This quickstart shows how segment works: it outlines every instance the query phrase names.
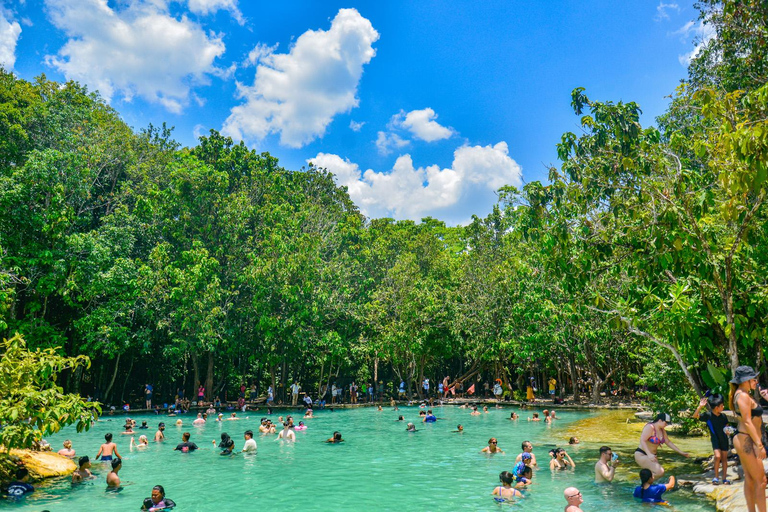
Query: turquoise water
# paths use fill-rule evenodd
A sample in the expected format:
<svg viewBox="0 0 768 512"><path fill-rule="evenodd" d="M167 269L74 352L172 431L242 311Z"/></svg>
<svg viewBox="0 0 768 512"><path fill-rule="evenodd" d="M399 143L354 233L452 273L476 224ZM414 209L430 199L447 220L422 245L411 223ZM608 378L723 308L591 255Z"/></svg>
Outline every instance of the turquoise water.
<svg viewBox="0 0 768 512"><path fill-rule="evenodd" d="M488 414L470 417L469 410L450 406L435 408L435 414L443 419L434 424L419 423L417 407L400 407L400 411L369 409L318 411L314 419L304 420L309 429L297 433L297 443L276 441L276 436L256 436L258 454L221 457L210 442L226 431L242 449L244 430L257 430L262 411L244 413L248 420L211 422L201 427L192 427L193 415L180 416L186 425L175 427L175 419L162 416L133 416L137 421L148 420L151 429L142 431L151 439L160 420L166 422L166 443L153 443L143 451L129 450L129 436L121 436L123 416L105 417L85 434L67 430L48 439L57 451L64 439L71 439L78 455L88 454L93 460L106 432L112 432L124 461L120 474L124 487L119 493L106 492L107 464L93 463L96 479L73 487L69 478L52 479L38 485L38 490L21 503L0 502L0 508L34 511L115 511L138 510L154 484L162 484L181 511L295 510L334 511L382 510L413 511L497 510L508 508L536 511L562 510L565 504L563 489L576 485L584 495L584 511L638 511L638 505L631 497L638 469L631 458L635 440L615 449L625 463L615 484L598 486L592 483L598 444L584 444L568 449L576 464L576 471L549 472L549 448L567 445L567 427L573 421L599 413L562 412L552 426L525 421L531 411L519 411L522 421L508 421L511 409L491 409ZM511 470L523 440L531 440L541 467L534 473L534 484L519 503L499 505L490 496L502 470ZM714 511L713 504L692 498L686 490L666 494L675 511ZM172 451L186 430L201 449L188 455ZM507 455L486 455L479 453L493 435ZM342 432L345 442L336 446L323 443L336 429ZM417 423L418 433L404 432L407 420ZM458 422L465 426L464 434L453 433ZM662 462L673 459L669 451L664 451ZM271 416L274 422L285 411L276 411ZM405 422L396 421L399 414L405 416Z"/></svg>

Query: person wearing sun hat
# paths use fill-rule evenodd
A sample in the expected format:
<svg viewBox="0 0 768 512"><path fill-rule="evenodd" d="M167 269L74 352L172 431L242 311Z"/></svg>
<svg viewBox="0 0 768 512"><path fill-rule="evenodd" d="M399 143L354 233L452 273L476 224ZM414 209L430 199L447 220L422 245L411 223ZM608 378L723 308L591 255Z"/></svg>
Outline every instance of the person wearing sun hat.
<svg viewBox="0 0 768 512"><path fill-rule="evenodd" d="M669 423L671 423L671 418L669 414L661 412L655 418L652 422L646 424L641 433L639 446L634 453L635 462L642 468L648 469L652 472L654 479L658 479L664 474L664 470L658 460L657 455L658 448L664 444L676 452L685 457L689 457L689 454L679 449L669 438L665 430Z"/></svg>
<svg viewBox="0 0 768 512"><path fill-rule="evenodd" d="M744 493L748 511L766 512L766 501L765 497L766 479L762 462L766 457L766 451L763 441L763 425L762 419L763 409L758 402L752 395L753 391L758 388L758 374L751 366L739 366L735 370L730 383L729 401L731 410L735 413L738 419L737 432L734 436L733 443L744 471Z"/></svg>

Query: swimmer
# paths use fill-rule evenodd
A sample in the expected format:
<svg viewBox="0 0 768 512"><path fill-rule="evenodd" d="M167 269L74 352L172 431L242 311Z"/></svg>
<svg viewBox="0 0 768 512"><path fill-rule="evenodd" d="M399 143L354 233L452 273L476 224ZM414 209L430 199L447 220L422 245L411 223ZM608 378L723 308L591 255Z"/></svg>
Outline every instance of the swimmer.
<svg viewBox="0 0 768 512"><path fill-rule="evenodd" d="M522 494L512 486L514 479L513 475L507 471L500 472L499 478L501 485L493 489L492 494L497 502L503 502L511 500L513 498L517 498L522 497Z"/></svg>
<svg viewBox="0 0 768 512"><path fill-rule="evenodd" d="M417 432L415 425L413 423L409 422L407 425L406 430L408 432Z"/></svg>
<svg viewBox="0 0 768 512"><path fill-rule="evenodd" d="M107 488L115 488L120 487L121 483L118 473L122 466L122 462L120 458L112 460L111 464L112 470L108 474L106 478Z"/></svg>
<svg viewBox="0 0 768 512"><path fill-rule="evenodd" d="M257 453L257 444L253 437L253 433L251 430L247 430L244 434L245 443L242 452L247 453Z"/></svg>
<svg viewBox="0 0 768 512"><path fill-rule="evenodd" d="M522 461L525 453L530 454L531 458L531 466L537 466L536 458L532 451L533 450L533 446L530 441L523 441L521 448L522 447L523 452L519 454L516 458L516 462Z"/></svg>
<svg viewBox="0 0 768 512"><path fill-rule="evenodd" d="M509 419L510 420L514 421L519 419L519 415L515 412L512 412Z"/></svg>
<svg viewBox="0 0 768 512"><path fill-rule="evenodd" d="M548 410L544 410L543 413L544 417L544 421L547 423L551 423L551 420L550 413Z"/></svg>
<svg viewBox="0 0 768 512"><path fill-rule="evenodd" d="M141 511L158 512L168 510L173 508L177 505L170 499L165 497L165 492L163 486L157 484L152 490L151 497L144 499Z"/></svg>
<svg viewBox="0 0 768 512"><path fill-rule="evenodd" d="M141 429L148 429L147 421L142 421L142 423L140 427L137 428Z"/></svg>
<svg viewBox="0 0 768 512"><path fill-rule="evenodd" d="M175 451L179 451L183 453L189 453L193 452L199 448L194 442L190 442L190 438L191 434L188 432L184 432L182 435L182 443L178 444L174 450Z"/></svg>
<svg viewBox="0 0 768 512"><path fill-rule="evenodd" d="M287 422L283 423L284 428L278 435L277 440L283 439L287 441L296 441L295 433L293 430L293 425Z"/></svg>
<svg viewBox="0 0 768 512"><path fill-rule="evenodd" d="M101 456L101 461L111 461L113 457L113 454L119 458L122 458L118 452L116 444L112 441L112 437L113 437L111 433L107 433L105 436L106 443L102 444L96 457L95 457L98 461Z"/></svg>
<svg viewBox="0 0 768 512"><path fill-rule="evenodd" d="M557 419L556 416L556 414L554 410L553 409L550 413L550 419L553 420Z"/></svg>
<svg viewBox="0 0 768 512"><path fill-rule="evenodd" d="M72 479L72 483L76 483L82 481L82 480L91 478L92 474L90 470L91 465L88 455L79 458L78 465L78 469L73 472Z"/></svg>
<svg viewBox="0 0 768 512"><path fill-rule="evenodd" d="M641 485L636 487L634 491L633 496L645 503L668 503L661 497L665 492L675 487L675 477L671 475L667 484L660 484L652 485L655 479L651 470L643 467L640 472Z"/></svg>
<svg viewBox="0 0 768 512"><path fill-rule="evenodd" d="M477 406L473 406L472 408L472 412L470 414L474 416L476 415L480 415L482 414L478 411Z"/></svg>
<svg viewBox="0 0 768 512"><path fill-rule="evenodd" d="M342 436L340 432L336 431L331 435L333 436L325 441L327 443L338 443L343 442Z"/></svg>
<svg viewBox="0 0 768 512"><path fill-rule="evenodd" d="M483 406L483 412L487 414L488 413L489 413L487 406Z"/></svg>
<svg viewBox="0 0 768 512"><path fill-rule="evenodd" d="M618 460L618 456L614 456L610 447L606 446L602 446L599 450L600 454L600 458L595 465L595 483L612 482L615 475L616 466L619 464Z"/></svg>
<svg viewBox="0 0 768 512"><path fill-rule="evenodd" d="M203 425L207 422L206 421L203 417L202 413L198 413L197 416L197 418L193 421L193 425Z"/></svg>
<svg viewBox="0 0 768 512"><path fill-rule="evenodd" d="M488 446L482 449L480 453L488 453L492 454L497 453L503 453L505 452L498 447L497 438L490 438L488 442Z"/></svg>
<svg viewBox="0 0 768 512"><path fill-rule="evenodd" d="M437 419L434 415L431 409L427 411L427 415L424 417L423 422L426 422L433 423L437 421Z"/></svg>
<svg viewBox="0 0 768 512"><path fill-rule="evenodd" d="M223 420L223 414L221 413L219 413L217 417L217 422L222 422Z"/></svg>
<svg viewBox="0 0 768 512"><path fill-rule="evenodd" d="M300 431L304 430L308 429L307 428L303 421L300 421L298 426L295 427L295 430L300 430Z"/></svg>
<svg viewBox="0 0 768 512"><path fill-rule="evenodd" d="M571 437L569 440L569 445L576 445L580 444L580 440L576 437Z"/></svg>
<svg viewBox="0 0 768 512"><path fill-rule="evenodd" d="M383 411L383 409L381 405L378 405L377 407L377 411Z"/></svg>
<svg viewBox="0 0 768 512"><path fill-rule="evenodd" d="M521 475L516 475L516 481L515 488L525 488L532 484L532 480L533 472L532 467L525 465L522 469Z"/></svg>
<svg viewBox="0 0 768 512"><path fill-rule="evenodd" d="M639 446L635 451L634 455L635 461L641 468L646 468L651 470L655 478L659 478L664 475L664 470L658 461L657 454L658 448L664 444L684 457L689 457L689 454L679 449L669 438L666 432L666 428L671 421L671 417L665 413L659 413L652 422L646 424L641 433Z"/></svg>
<svg viewBox="0 0 768 512"><path fill-rule="evenodd" d="M533 418L529 417L528 420L529 421L541 421L541 420L538 413L533 413Z"/></svg>
<svg viewBox="0 0 768 512"><path fill-rule="evenodd" d="M181 419L177 419L175 423L176 426L179 427L183 426L183 421Z"/></svg>
<svg viewBox="0 0 768 512"><path fill-rule="evenodd" d="M154 441L156 442L160 442L164 441L165 438L164 433L165 427L165 423L161 422L158 425L158 429L156 433L155 432Z"/></svg>
<svg viewBox="0 0 768 512"><path fill-rule="evenodd" d="M221 433L221 440L219 443L218 447L221 451L220 455L231 455L234 448L234 442L227 433ZM211 442L216 445L215 440Z"/></svg>
<svg viewBox="0 0 768 512"><path fill-rule="evenodd" d="M72 444L71 440L65 440L63 443L63 449L59 450L58 454L69 458L73 458L77 455L74 449L72 449Z"/></svg>
<svg viewBox="0 0 768 512"><path fill-rule="evenodd" d="M396 421L404 421L404 418L401 414Z"/></svg>
<svg viewBox="0 0 768 512"><path fill-rule="evenodd" d="M563 512L583 512L580 506L583 502L582 494L577 488L573 487L569 487L564 490L564 496L566 500L567 504Z"/></svg>
<svg viewBox="0 0 768 512"><path fill-rule="evenodd" d="M131 442L130 447L133 448L142 449L148 447L148 440L146 436L142 434L139 438L139 441L137 445L133 436L131 439Z"/></svg>
<svg viewBox="0 0 768 512"><path fill-rule="evenodd" d="M125 429L126 430L121 433L121 435L134 435L135 433L133 430L133 425L129 422L127 422L124 427Z"/></svg>
<svg viewBox="0 0 768 512"><path fill-rule="evenodd" d="M457 430L453 431L455 433L463 433L464 431L464 429L462 425L460 424L457 425Z"/></svg>
<svg viewBox="0 0 768 512"><path fill-rule="evenodd" d="M313 410L310 408L311 409L307 409L305 413L304 418L313 418Z"/></svg>
<svg viewBox="0 0 768 512"><path fill-rule="evenodd" d="M557 470L572 469L576 467L571 458L564 449L560 448L556 448L550 451L552 458L550 462L550 470Z"/></svg>

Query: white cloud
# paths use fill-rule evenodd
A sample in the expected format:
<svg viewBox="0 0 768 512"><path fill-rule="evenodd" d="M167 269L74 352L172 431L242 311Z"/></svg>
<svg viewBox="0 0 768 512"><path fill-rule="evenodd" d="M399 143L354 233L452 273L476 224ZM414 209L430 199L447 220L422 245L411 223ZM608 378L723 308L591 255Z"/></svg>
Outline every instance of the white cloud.
<svg viewBox="0 0 768 512"><path fill-rule="evenodd" d="M109 7L106 0L46 0L53 24L64 31L69 39L56 55L46 56L47 63L64 73L67 78L77 80L100 92L108 101L118 94L128 102L135 96L159 103L172 112L179 112L188 103L192 86L206 83L209 74L223 73L213 65L214 60L225 52L225 46L220 35L206 33L201 27L184 16L178 20L170 15L164 2L138 1L118 11Z"/></svg>
<svg viewBox="0 0 768 512"><path fill-rule="evenodd" d="M399 156L390 172L375 172L371 168L362 172L357 164L334 154L320 153L308 162L334 173L337 184L348 188L350 196L364 214L370 217L389 217L418 220L426 216L434 216L453 223L465 220L473 214L483 215L489 211L495 200L494 192L503 185L521 186L521 166L509 156L507 143L500 142L493 146L463 146L456 149L451 167L443 169L436 165L415 168L410 154Z"/></svg>
<svg viewBox="0 0 768 512"><path fill-rule="evenodd" d="M452 136L453 132L452 130L439 124L433 120L438 117L432 108L426 108L422 110L414 110L406 114L401 124L419 139L429 142L446 139Z"/></svg>
<svg viewBox="0 0 768 512"><path fill-rule="evenodd" d="M2 66L8 71L13 70L16 59L16 48L21 31L21 26L16 20L9 19L10 15L7 15L0 4L0 66Z"/></svg>
<svg viewBox="0 0 768 512"><path fill-rule="evenodd" d="M351 130L355 132L359 132L366 123L367 122L357 122L353 120L351 120L349 126Z"/></svg>
<svg viewBox="0 0 768 512"><path fill-rule="evenodd" d="M249 53L246 61L246 65L256 65L263 59L275 52L278 47L277 42L274 46L270 46L264 43L258 43Z"/></svg>
<svg viewBox="0 0 768 512"><path fill-rule="evenodd" d="M668 20L670 19L669 10L674 10L680 13L680 8L678 4L674 3L665 4L662 0L657 7L657 13L654 19L657 21Z"/></svg>
<svg viewBox="0 0 768 512"><path fill-rule="evenodd" d="M713 26L701 20L697 23L690 21L672 34L675 35L680 35L682 41L684 41L693 36L694 48L689 52L679 55L678 59L681 65L688 66L692 60L696 57L707 44L711 40L716 37L716 32Z"/></svg>
<svg viewBox="0 0 768 512"><path fill-rule="evenodd" d="M223 133L238 139L250 138L262 139L271 133L279 133L281 144L292 147L300 147L323 135L336 114L350 111L359 104L355 95L364 67L375 55L373 44L380 36L369 21L353 9L341 9L333 20L329 30L309 30L300 36L287 54L272 53L262 58L257 67L253 87L238 83L238 97L244 99L244 103L233 108L222 129Z"/></svg>
<svg viewBox="0 0 768 512"><path fill-rule="evenodd" d="M237 0L188 0L188 6L190 11L197 14L208 15L216 12L219 10L227 10L239 24L243 25L245 21L242 16L242 15L237 6Z"/></svg>
<svg viewBox="0 0 768 512"><path fill-rule="evenodd" d="M410 141L402 138L397 134L390 132L379 131L377 136L376 145L380 154L387 155L391 153L395 150L401 149L409 145Z"/></svg>

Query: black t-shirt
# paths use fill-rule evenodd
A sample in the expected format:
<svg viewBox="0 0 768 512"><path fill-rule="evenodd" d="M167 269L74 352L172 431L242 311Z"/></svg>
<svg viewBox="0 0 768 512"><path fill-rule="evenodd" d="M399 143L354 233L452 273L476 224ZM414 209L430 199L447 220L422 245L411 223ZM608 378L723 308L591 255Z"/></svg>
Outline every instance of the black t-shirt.
<svg viewBox="0 0 768 512"><path fill-rule="evenodd" d="M191 442L184 442L179 444L178 444L175 450L177 450L185 453L190 452L191 452L198 449L198 447L195 443Z"/></svg>
<svg viewBox="0 0 768 512"><path fill-rule="evenodd" d="M728 420L724 414L716 415L710 412L705 412L700 415L700 421L707 423L708 429L711 437L713 441L717 441L720 446L728 446L728 438L724 431L724 427L728 426Z"/></svg>

